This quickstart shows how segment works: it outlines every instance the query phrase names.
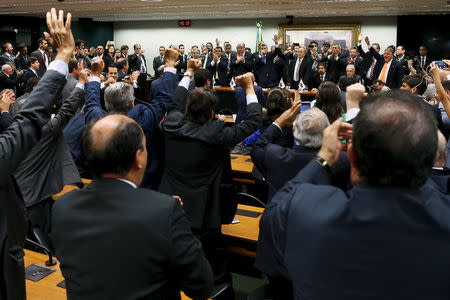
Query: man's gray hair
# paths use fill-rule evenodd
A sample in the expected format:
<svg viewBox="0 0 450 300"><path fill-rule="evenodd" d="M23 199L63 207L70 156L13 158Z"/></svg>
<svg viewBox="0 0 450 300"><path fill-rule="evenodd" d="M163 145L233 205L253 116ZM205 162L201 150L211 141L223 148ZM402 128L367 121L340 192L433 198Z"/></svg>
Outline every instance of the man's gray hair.
<svg viewBox="0 0 450 300"><path fill-rule="evenodd" d="M293 124L294 138L300 145L306 148L319 148L322 144L323 132L326 127L330 125L327 116L324 112L317 108L314 107L299 114Z"/></svg>
<svg viewBox="0 0 450 300"><path fill-rule="evenodd" d="M1 69L3 72L7 71L12 68L11 65L7 64L4 64Z"/></svg>
<svg viewBox="0 0 450 300"><path fill-rule="evenodd" d="M106 88L104 96L106 110L109 112L123 113L126 114L132 107L134 100L134 90L133 86L127 83L123 82L117 82L110 85Z"/></svg>
<svg viewBox="0 0 450 300"><path fill-rule="evenodd" d="M447 161L448 156L447 141L443 134L442 134L440 130L437 130L438 138L438 142L437 153L435 158L434 167L444 167Z"/></svg>

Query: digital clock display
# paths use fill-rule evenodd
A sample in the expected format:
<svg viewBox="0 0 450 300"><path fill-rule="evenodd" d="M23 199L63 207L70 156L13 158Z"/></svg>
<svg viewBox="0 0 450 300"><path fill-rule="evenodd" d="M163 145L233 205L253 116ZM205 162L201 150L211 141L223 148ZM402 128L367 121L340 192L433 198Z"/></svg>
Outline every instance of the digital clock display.
<svg viewBox="0 0 450 300"><path fill-rule="evenodd" d="M182 20L178 21L179 28L180 27L190 27L192 23L191 20Z"/></svg>

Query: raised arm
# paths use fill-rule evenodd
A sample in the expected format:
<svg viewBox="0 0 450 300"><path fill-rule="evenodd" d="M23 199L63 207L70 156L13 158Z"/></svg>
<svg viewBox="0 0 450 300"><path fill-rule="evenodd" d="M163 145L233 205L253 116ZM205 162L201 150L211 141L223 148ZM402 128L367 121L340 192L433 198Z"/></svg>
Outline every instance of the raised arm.
<svg viewBox="0 0 450 300"><path fill-rule="evenodd" d="M177 84L176 65L178 58L178 51L169 47L165 52L165 66L163 75L152 83L152 92L153 98L148 105L139 104L132 109L128 114L128 116L136 121L146 130L153 130L160 122L165 115L172 103L172 102Z"/></svg>
<svg viewBox="0 0 450 300"><path fill-rule="evenodd" d="M104 60L98 60L93 62L91 67L92 71L91 75L88 79L88 81L85 85L85 119L86 123L90 122L91 120L96 119L106 114L106 112L102 109L100 101L101 101L101 81L100 76L103 71L104 67Z"/></svg>
<svg viewBox="0 0 450 300"><path fill-rule="evenodd" d="M61 10L57 16L56 10L52 9L47 15L47 23L50 33L46 35L53 40L53 44L58 53L55 59L50 65L48 70L30 95L27 102L7 130L0 135L0 176L0 182L3 182L14 171L31 149L37 142L42 132L41 127L47 123L50 118L50 110L56 100L56 97L62 89L66 81L65 78L68 73L68 68L67 64L72 56L74 47L74 40L70 29L71 19L71 15L67 13L67 20L65 25L63 21L64 17ZM2 202L8 199L1 199Z"/></svg>
<svg viewBox="0 0 450 300"><path fill-rule="evenodd" d="M440 78L439 69L433 61L430 65L430 71L429 71L432 77L435 84L436 90L437 95L438 93L439 100L443 105L446 113L449 118L450 118L450 98L448 94L446 92L443 86Z"/></svg>
<svg viewBox="0 0 450 300"><path fill-rule="evenodd" d="M201 61L198 59L192 59L187 62L187 70L185 74L176 89L175 94L172 105L169 112L176 111L181 112L183 115L186 109L189 87L191 79L195 74L197 70L201 67Z"/></svg>

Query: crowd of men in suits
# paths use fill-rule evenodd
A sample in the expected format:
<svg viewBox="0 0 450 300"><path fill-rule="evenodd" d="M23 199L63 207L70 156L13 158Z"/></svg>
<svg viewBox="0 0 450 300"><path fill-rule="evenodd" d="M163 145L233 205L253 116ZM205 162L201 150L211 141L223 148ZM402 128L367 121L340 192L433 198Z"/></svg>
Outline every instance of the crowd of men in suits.
<svg viewBox="0 0 450 300"><path fill-rule="evenodd" d="M447 140L450 126L450 60L441 68L429 59L427 47L421 45L418 59L408 59L403 46L389 47L383 51L366 37L367 52L362 49L363 36L354 48L344 49L337 43L283 46L283 38L275 37L273 46L261 43L256 53L250 53L244 43L238 43L234 52L230 43L194 47L187 53L184 45L160 47L158 56L153 59L154 78L149 99L142 99L142 88L148 76L147 62L140 44L135 44L129 56L126 44L116 51L112 43L87 50L82 41L75 41L70 30L71 17L53 9L47 14L48 35L38 41L38 49L28 56L26 47L21 44L16 55L11 43L6 43L0 60L2 64L0 103L0 287L0 299L25 299L23 250L27 228L30 236L37 229L51 239L50 245L60 261L69 298L76 299L178 299L180 289L194 299L233 299L232 278L224 249L221 226L231 222L236 212L235 187L230 164L230 149L242 142L250 144L255 176L267 187L266 208L261 221L255 266L269 279L273 299L426 299L450 299L450 206ZM234 85L239 117L233 125L225 124L223 115L216 115L217 96L211 87ZM316 102L304 109L298 90L313 89L317 92ZM78 184L81 189L68 193L55 202L51 197L68 184ZM94 181L85 187L81 182L81 177L90 177ZM266 97L262 88L271 88ZM49 44L55 51L48 53Z"/></svg>

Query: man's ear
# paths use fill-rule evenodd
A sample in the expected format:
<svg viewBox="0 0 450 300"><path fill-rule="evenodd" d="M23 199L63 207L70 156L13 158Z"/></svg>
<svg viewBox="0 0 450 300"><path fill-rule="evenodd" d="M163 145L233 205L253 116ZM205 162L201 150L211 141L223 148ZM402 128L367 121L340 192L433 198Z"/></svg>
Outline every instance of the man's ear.
<svg viewBox="0 0 450 300"><path fill-rule="evenodd" d="M134 164L137 169L142 169L146 167L145 159L147 159L143 156L145 156L145 152L144 149L138 149L136 152L135 156L135 160Z"/></svg>

